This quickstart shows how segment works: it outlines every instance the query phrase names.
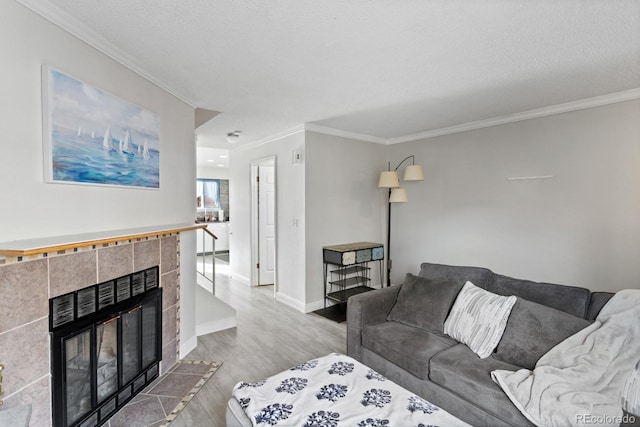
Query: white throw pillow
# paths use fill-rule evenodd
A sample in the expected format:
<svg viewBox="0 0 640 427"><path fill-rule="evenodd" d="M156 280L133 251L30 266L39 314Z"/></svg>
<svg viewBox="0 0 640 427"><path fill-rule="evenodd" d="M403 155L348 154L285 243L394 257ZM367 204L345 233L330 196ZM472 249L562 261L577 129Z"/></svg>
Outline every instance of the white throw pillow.
<svg viewBox="0 0 640 427"><path fill-rule="evenodd" d="M450 312L444 324L444 333L465 344L481 358L486 358L491 354L498 344L505 330L508 318L517 298L513 296L505 297L484 290L467 281L458 295Z"/></svg>

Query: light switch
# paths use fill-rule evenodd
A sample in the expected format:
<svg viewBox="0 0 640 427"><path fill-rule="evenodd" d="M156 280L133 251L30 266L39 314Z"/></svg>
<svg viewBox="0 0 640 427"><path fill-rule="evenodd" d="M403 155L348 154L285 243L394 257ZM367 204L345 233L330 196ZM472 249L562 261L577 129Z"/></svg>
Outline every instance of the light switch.
<svg viewBox="0 0 640 427"><path fill-rule="evenodd" d="M302 149L292 150L292 163L295 164L299 164L303 163L304 158Z"/></svg>

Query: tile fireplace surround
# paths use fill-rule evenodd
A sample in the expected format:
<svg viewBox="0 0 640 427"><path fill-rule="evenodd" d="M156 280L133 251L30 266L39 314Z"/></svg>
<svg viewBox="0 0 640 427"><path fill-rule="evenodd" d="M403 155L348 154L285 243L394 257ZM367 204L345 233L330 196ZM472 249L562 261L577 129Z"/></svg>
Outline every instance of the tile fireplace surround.
<svg viewBox="0 0 640 427"><path fill-rule="evenodd" d="M33 407L31 426L51 426L51 389L49 315L49 299L54 297L157 265L160 265L160 285L163 289L162 316L162 352L161 373L165 372L177 362L179 348L180 232L198 227L157 227L153 231L122 233L115 233L109 237L85 239L33 250L23 251L23 257L14 252L0 250L6 257L0 257L0 363L5 366L3 385L3 410L30 403Z"/></svg>

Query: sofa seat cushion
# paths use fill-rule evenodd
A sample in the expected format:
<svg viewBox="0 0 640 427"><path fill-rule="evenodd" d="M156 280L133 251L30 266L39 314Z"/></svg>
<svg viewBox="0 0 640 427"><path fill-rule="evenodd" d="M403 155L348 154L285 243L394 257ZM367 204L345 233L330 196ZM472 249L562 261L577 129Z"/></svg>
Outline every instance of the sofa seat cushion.
<svg viewBox="0 0 640 427"><path fill-rule="evenodd" d="M432 333L397 322L390 321L364 327L362 334L362 346L374 352L423 380L427 380L429 375L429 360L436 354L457 344L455 340L443 335Z"/></svg>
<svg viewBox="0 0 640 427"><path fill-rule="evenodd" d="M520 412L512 403L500 387L491 379L491 371L499 369L514 371L522 368L496 359L491 356L482 360L464 344L459 344L453 347L440 352L431 359L429 379L444 388L471 402L482 409L503 420L514 425L529 425Z"/></svg>

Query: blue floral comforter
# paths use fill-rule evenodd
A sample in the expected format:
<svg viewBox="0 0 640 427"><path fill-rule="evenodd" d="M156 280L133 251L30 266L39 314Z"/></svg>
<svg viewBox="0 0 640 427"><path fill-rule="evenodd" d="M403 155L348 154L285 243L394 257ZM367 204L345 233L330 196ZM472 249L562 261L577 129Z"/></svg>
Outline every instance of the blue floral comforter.
<svg viewBox="0 0 640 427"><path fill-rule="evenodd" d="M337 427L347 426L360 427L394 427L469 426L440 408L406 390L350 357L334 353L297 366L261 381L252 383L244 382L238 383L234 388L233 394L255 426Z"/></svg>

